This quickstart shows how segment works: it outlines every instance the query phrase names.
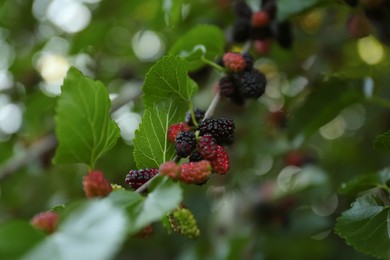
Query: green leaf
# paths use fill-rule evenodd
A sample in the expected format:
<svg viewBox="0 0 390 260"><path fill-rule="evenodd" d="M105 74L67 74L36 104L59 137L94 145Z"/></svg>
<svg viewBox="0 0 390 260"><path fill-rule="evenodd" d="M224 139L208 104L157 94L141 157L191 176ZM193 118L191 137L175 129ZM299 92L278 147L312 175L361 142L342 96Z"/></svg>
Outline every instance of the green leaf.
<svg viewBox="0 0 390 260"><path fill-rule="evenodd" d="M167 138L167 132L170 125L183 120L187 105L173 100L168 99L164 102L162 102L152 107L146 108L139 129L135 131L134 146L134 158L139 169L144 168L158 168L161 163L174 159L175 153L174 145L169 142Z"/></svg>
<svg viewBox="0 0 390 260"><path fill-rule="evenodd" d="M338 218L335 226L335 230L337 234L346 240L347 244L353 246L356 250L379 258L386 259L390 259L390 238L388 230L389 207L385 207L378 204L373 195L366 195L361 197L360 197L352 204L352 208L344 212L341 217Z"/></svg>
<svg viewBox="0 0 390 260"><path fill-rule="evenodd" d="M20 257L37 243L45 237L44 233L38 230L31 226L29 222L19 220L15 220L4 223L0 225L0 259L20 259Z"/></svg>
<svg viewBox="0 0 390 260"><path fill-rule="evenodd" d="M211 25L200 25L195 27L189 31L180 38L177 41L170 50L170 53L178 55L188 60L189 62L189 71L196 70L205 65L203 61L201 61L201 57L203 56L209 60L213 61L218 56L223 54L224 50L224 46L225 42L224 35L221 29L215 26Z"/></svg>
<svg viewBox="0 0 390 260"><path fill-rule="evenodd" d="M130 223L127 230L128 234L134 234L136 233L149 224L153 222L161 219L168 213L177 207L182 200L182 191L179 185L168 178L159 175L148 188L149 192L147 197L145 198L138 194L132 191L128 191L124 190L112 192L107 198L118 207L125 209Z"/></svg>
<svg viewBox="0 0 390 260"><path fill-rule="evenodd" d="M116 206L107 198L102 200L93 200L83 203L78 207L73 208L72 210L60 224L57 231L48 237L25 255L24 259L35 259L39 260L44 259L90 259L99 260L112 259L119 249L125 238L126 232L126 227L128 224L124 210Z"/></svg>
<svg viewBox="0 0 390 260"><path fill-rule="evenodd" d="M182 191L179 184L175 183L170 179L166 177L158 176L153 182L149 189L153 190L148 195L144 201L135 206L128 208L127 211L132 220L131 222L132 224L129 228L129 232L134 234L142 228L155 221L162 219L166 214L170 212L177 207L182 200Z"/></svg>
<svg viewBox="0 0 390 260"><path fill-rule="evenodd" d="M283 21L287 19L292 16L297 15L301 13L309 10L320 5L328 4L334 2L330 0L307 0L303 1L299 0L278 0L277 2L276 0L278 12L277 13L277 18L279 21Z"/></svg>
<svg viewBox="0 0 390 260"><path fill-rule="evenodd" d="M390 131L388 131L376 137L374 145L376 148L381 149L387 152L390 152Z"/></svg>
<svg viewBox="0 0 390 260"><path fill-rule="evenodd" d="M385 168L387 169L384 169L378 173L374 173L365 175L358 176L352 179L346 183L343 183L341 186L340 192L346 194L355 194L372 188L381 187L385 186L390 180L390 168Z"/></svg>
<svg viewBox="0 0 390 260"><path fill-rule="evenodd" d="M178 102L190 102L191 98L198 88L196 83L187 76L187 69L188 65L186 61L176 56L168 55L161 59L151 68L146 77L144 85L142 89L143 91L143 100L146 107L148 107L170 98Z"/></svg>
<svg viewBox="0 0 390 260"><path fill-rule="evenodd" d="M179 22L180 18L181 18L182 4L183 0L164 0L163 3L163 9L165 13L166 23L167 21L168 26L172 27Z"/></svg>
<svg viewBox="0 0 390 260"><path fill-rule="evenodd" d="M83 76L81 72L72 67L69 70L62 86L62 94L59 99L56 109L56 134L59 144L57 148L54 160L54 164L73 163L84 163L93 168L98 158L100 157L114 146L119 136L119 129L115 122L111 119L109 111L111 104L108 93L105 87L102 83Z"/></svg>
<svg viewBox="0 0 390 260"><path fill-rule="evenodd" d="M290 125L290 136L294 136L301 133L305 135L306 137L311 135L321 127L336 117L344 108L357 102L364 98L360 86L362 81L345 81L337 79L332 79L326 82L325 82L319 87L313 90L311 94L307 96L303 105L294 113L294 117L292 117Z"/></svg>

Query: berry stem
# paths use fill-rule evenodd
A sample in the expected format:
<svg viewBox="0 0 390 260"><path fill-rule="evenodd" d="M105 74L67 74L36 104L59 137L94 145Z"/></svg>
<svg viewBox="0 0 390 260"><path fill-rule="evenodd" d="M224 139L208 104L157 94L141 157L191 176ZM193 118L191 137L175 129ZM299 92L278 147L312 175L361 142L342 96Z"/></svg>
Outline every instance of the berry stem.
<svg viewBox="0 0 390 260"><path fill-rule="evenodd" d="M192 102L189 102L189 106L191 115L191 119L195 127L198 128L198 124L196 119L193 106Z"/></svg>
<svg viewBox="0 0 390 260"><path fill-rule="evenodd" d="M222 73L226 73L226 70L222 67L215 63L207 59L203 56L202 55L201 60L215 69L219 72Z"/></svg>

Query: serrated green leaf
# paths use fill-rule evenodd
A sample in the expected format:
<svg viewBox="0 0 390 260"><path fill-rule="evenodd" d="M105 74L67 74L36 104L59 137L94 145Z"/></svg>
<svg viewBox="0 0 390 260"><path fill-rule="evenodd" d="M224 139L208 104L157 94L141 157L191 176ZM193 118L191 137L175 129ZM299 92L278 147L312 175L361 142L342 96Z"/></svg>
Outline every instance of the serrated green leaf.
<svg viewBox="0 0 390 260"><path fill-rule="evenodd" d="M25 221L18 220L15 220L0 224L0 259L8 259L10 260L14 259L18 259L31 248L37 243L45 237L44 233L36 229L29 223Z"/></svg>
<svg viewBox="0 0 390 260"><path fill-rule="evenodd" d="M64 260L71 259L92 259L99 260L112 259L115 254L124 240L126 233L126 227L128 224L124 210L116 206L109 200L105 199L97 201L96 200L85 202L72 210L60 224L57 231L40 243L25 255L23 259L33 260L50 259Z"/></svg>
<svg viewBox="0 0 390 260"><path fill-rule="evenodd" d="M143 118L138 130L135 131L134 148L134 158L139 169L144 168L158 168L160 164L173 159L175 155L174 145L169 142L167 138L167 132L170 125L180 121L183 119L185 112L187 108L187 104L168 99L167 100L145 110Z"/></svg>
<svg viewBox="0 0 390 260"><path fill-rule="evenodd" d="M366 195L361 197L360 197L352 204L352 208L344 212L341 217L338 218L335 226L335 230L337 234L346 240L347 244L353 246L356 250L379 258L386 259L390 259L390 238L388 233L388 229L386 224L390 208L379 205L373 196L374 195Z"/></svg>
<svg viewBox="0 0 390 260"><path fill-rule="evenodd" d="M337 79L332 79L326 82L325 82L318 88L314 89L310 95L306 97L304 104L295 112L291 120L289 132L290 136L294 136L298 134L303 134L307 137L316 131L321 127L336 117L344 108L357 102L363 100L364 97L360 87L361 81L345 81Z"/></svg>
<svg viewBox="0 0 390 260"><path fill-rule="evenodd" d="M193 28L180 38L175 43L170 50L170 53L181 56L189 61L189 71L196 70L203 66L204 66L204 62L199 59L203 56L209 60L213 61L218 56L223 54L224 50L224 46L225 42L224 35L221 29L215 26L211 25L200 25Z"/></svg>
<svg viewBox="0 0 390 260"><path fill-rule="evenodd" d="M62 93L58 101L56 109L56 134L59 144L57 148L54 160L54 164L73 163L84 163L93 168L98 158L100 157L114 146L119 136L119 129L115 122L111 119L109 111L111 104L108 93L105 87L102 83L83 76L81 72L72 67L67 74L62 87Z"/></svg>
<svg viewBox="0 0 390 260"><path fill-rule="evenodd" d="M161 59L151 68L146 77L144 85L142 89L143 91L143 100L146 107L149 107L167 99L171 99L177 102L190 102L191 98L198 88L196 84L187 76L187 69L188 65L187 62L179 57L171 55L167 55Z"/></svg>
<svg viewBox="0 0 390 260"><path fill-rule="evenodd" d="M133 220L129 230L130 233L135 233L144 227L153 222L161 219L165 215L177 207L182 200L182 191L179 184L175 183L170 179L166 177L158 176L152 183L149 189L153 190L151 191L145 199L143 203L139 203L136 207L128 208L128 212L132 217Z"/></svg>
<svg viewBox="0 0 390 260"><path fill-rule="evenodd" d="M320 5L328 4L334 2L330 0L307 0L303 1L299 0L278 0L277 2L276 0L278 12L277 13L277 18L279 21L283 21L289 18L289 17L297 15L301 13L309 10Z"/></svg>
<svg viewBox="0 0 390 260"><path fill-rule="evenodd" d="M387 185L387 183L390 179L390 169L386 168L377 173L368 174L355 177L346 183L343 183L341 187L340 192L344 194L350 194L350 195L359 193L360 192L373 188L382 186Z"/></svg>

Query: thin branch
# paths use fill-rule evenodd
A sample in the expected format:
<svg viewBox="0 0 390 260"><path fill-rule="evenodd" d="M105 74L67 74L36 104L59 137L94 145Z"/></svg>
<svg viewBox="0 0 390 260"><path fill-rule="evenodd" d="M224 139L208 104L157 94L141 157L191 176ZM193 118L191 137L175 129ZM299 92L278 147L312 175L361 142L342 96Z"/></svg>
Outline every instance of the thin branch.
<svg viewBox="0 0 390 260"><path fill-rule="evenodd" d="M220 93L218 92L214 97L212 101L207 110L203 119L204 120L211 117L213 114L217 105L218 105L220 98Z"/></svg>
<svg viewBox="0 0 390 260"><path fill-rule="evenodd" d="M50 134L33 144L29 147L15 155L6 161L0 169L0 182L16 172L31 162L41 157L49 151L55 148L57 144L57 141L54 133L50 133ZM141 91L139 91L129 94L121 94L113 100L111 110L110 112L112 113L116 111L123 106L140 95Z"/></svg>

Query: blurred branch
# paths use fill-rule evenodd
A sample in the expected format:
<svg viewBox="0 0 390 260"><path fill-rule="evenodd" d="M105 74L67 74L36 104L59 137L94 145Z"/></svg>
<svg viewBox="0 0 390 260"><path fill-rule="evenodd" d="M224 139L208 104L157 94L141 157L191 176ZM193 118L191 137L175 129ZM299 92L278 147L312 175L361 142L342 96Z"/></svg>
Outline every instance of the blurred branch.
<svg viewBox="0 0 390 260"><path fill-rule="evenodd" d="M22 168L31 162L43 156L48 152L56 147L57 141L54 133L53 132L36 142L29 147L15 155L5 162L0 169L0 182L7 178L9 176L15 173ZM140 95L141 91L140 90L132 93L120 93L117 98L112 101L111 112L112 113L116 111L123 106Z"/></svg>

